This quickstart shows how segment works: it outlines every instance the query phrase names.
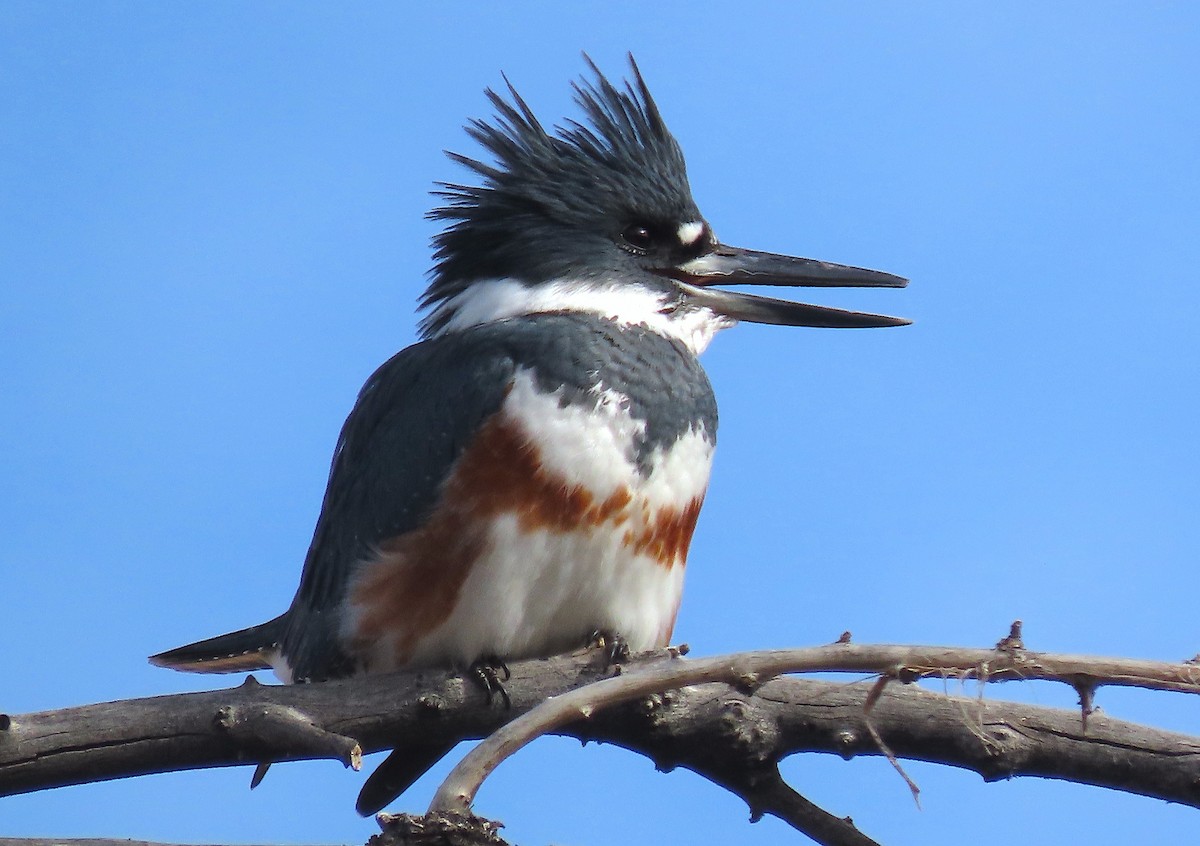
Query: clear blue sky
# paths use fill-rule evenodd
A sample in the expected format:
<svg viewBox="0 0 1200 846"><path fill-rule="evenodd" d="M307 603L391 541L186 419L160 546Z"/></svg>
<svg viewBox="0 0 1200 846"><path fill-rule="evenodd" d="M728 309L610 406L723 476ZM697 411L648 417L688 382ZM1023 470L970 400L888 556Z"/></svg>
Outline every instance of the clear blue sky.
<svg viewBox="0 0 1200 846"><path fill-rule="evenodd" d="M217 686L237 679L187 677L147 666L146 654L274 616L291 600L338 430L361 382L385 358L411 341L434 226L423 219L433 181L463 177L440 150L474 152L460 126L488 112L482 90L508 76L548 123L574 115L567 84L583 71L582 49L615 75L632 49L686 153L698 204L726 242L885 269L911 277L908 290L815 292L820 302L914 317L910 329L842 332L744 326L720 336L704 358L721 402L722 426L713 483L696 538L677 635L701 653L829 642L849 628L857 640L991 645L1020 617L1032 648L1180 660L1198 651L1200 291L1200 7L1188 3L950 4L547 3L474 8L463 4L9 3L0 6L0 572L0 710L18 712ZM1197 812L1116 794L1030 780L985 786L977 776L913 764L924 811L883 761L811 758L787 762L796 787L887 843L1158 842L1200 835ZM359 843L375 828L350 810L363 776L323 762L276 767L253 794L247 768L150 777L0 800L0 834L125 837L198 842ZM664 776L630 753L546 740L504 765L477 804L519 843L796 842L780 823L747 824L743 804L683 771ZM1106 712L1200 734L1200 700L1102 692ZM1038 703L1070 705L1071 693L1040 686L1023 694ZM401 808L422 809L435 783L426 779Z"/></svg>

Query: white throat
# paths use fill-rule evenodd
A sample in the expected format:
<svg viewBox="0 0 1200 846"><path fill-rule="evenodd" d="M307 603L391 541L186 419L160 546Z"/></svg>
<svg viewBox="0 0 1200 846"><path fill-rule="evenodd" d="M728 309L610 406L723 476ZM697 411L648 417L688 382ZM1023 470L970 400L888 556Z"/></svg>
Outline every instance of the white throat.
<svg viewBox="0 0 1200 846"><path fill-rule="evenodd" d="M669 294L625 284L555 280L530 287L512 279L480 280L439 304L428 318L441 326L432 334L439 336L507 318L550 312L579 312L597 315L624 325L641 325L661 335L678 340L694 355L700 355L718 331L735 325L736 321L706 308L673 308Z"/></svg>

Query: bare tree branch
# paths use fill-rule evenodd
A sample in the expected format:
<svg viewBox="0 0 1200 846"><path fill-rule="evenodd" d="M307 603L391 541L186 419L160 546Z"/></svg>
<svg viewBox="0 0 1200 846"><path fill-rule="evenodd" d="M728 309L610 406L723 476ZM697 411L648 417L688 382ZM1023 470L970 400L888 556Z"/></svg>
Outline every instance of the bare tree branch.
<svg viewBox="0 0 1200 846"><path fill-rule="evenodd" d="M770 767L759 773L746 773L738 783L722 782L716 774L710 779L746 799L752 809L751 821L756 821L766 814L773 815L822 846L879 846L879 844L858 830L850 818L839 818L821 808L794 790L782 777L777 767Z"/></svg>
<svg viewBox="0 0 1200 846"><path fill-rule="evenodd" d="M433 797L429 812L468 812L480 785L499 763L535 738L582 719L588 720L598 711L626 701L690 685L718 683L750 688L780 674L793 672L866 670L906 679L937 674L967 677L1055 679L1078 687L1084 677L1089 690L1106 683L1200 692L1200 672L1192 666L1039 655L1010 644L996 650L948 650L928 648L858 647L843 642L816 648L768 651L657 664L640 672L625 673L551 698L527 714L514 719L472 750L452 771ZM878 749L895 762L880 734L868 722L867 727ZM876 706L885 686L877 682L867 697L866 710ZM1102 676L1088 667L1089 662L1103 666L1109 674Z"/></svg>
<svg viewBox="0 0 1200 846"><path fill-rule="evenodd" d="M1200 666L1041 654L1003 643L994 650L838 645L684 661L663 651L635 657L622 675L611 679L597 660L567 657L514 664L508 690L513 707L487 706L483 692L450 673L406 673L287 687L250 683L227 690L121 701L24 715L0 716L0 795L164 771L326 757L354 766L362 753L388 748L404 736L456 739L484 737L552 697L571 706L555 723L555 733L618 744L650 757L661 770L684 766L743 796L755 817L770 812L824 843L871 843L849 825L798 796L778 777L777 762L795 752L816 751L847 756L881 754L873 732L898 756L972 769L990 780L1025 775L1058 778L1133 792L1200 807L1200 739L1091 714L1085 727L1078 712L953 696L905 684L835 683L771 676L794 669L876 673L904 681L927 676L999 679L1044 678L1092 690L1107 683L1200 693Z"/></svg>

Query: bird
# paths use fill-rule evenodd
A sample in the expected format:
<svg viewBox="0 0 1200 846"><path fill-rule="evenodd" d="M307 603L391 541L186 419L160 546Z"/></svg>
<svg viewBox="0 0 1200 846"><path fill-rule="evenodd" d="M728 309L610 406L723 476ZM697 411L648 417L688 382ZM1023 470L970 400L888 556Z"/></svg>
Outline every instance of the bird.
<svg viewBox="0 0 1200 846"><path fill-rule="evenodd" d="M420 339L380 366L362 388L338 438L320 511L294 598L285 613L265 623L153 655L152 664L177 670L219 673L272 669L284 683L307 683L368 673L440 667L493 673L507 661L561 654L600 642L635 651L668 646L680 604L689 547L708 484L719 421L714 391L698 358L718 332L743 322L803 327L852 328L900 326L909 320L729 291L715 286L904 287L908 280L886 272L728 246L719 241L692 196L683 155L631 54L629 78L612 83L592 60L572 91L585 119L545 128L506 76L506 95L485 89L495 114L465 127L489 160L446 153L473 176L466 183L438 182L438 206L427 215L445 226L433 239L434 265L420 303ZM392 800L453 746L417 740L397 747L363 787L357 810L369 815Z"/></svg>

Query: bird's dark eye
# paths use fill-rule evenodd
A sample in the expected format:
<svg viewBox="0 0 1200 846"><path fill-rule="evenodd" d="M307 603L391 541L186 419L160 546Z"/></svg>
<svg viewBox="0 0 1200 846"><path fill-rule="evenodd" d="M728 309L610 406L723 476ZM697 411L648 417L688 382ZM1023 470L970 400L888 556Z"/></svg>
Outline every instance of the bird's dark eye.
<svg viewBox="0 0 1200 846"><path fill-rule="evenodd" d="M654 239L652 231L650 227L644 224L632 224L624 229L621 236L625 243L634 248L640 250L645 250L653 246Z"/></svg>

